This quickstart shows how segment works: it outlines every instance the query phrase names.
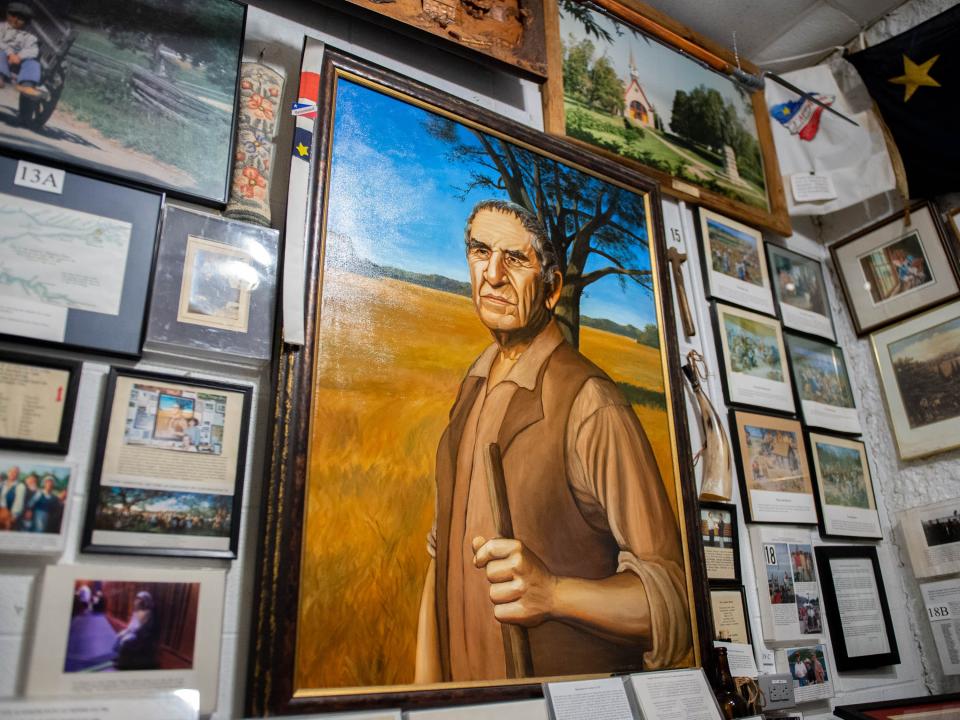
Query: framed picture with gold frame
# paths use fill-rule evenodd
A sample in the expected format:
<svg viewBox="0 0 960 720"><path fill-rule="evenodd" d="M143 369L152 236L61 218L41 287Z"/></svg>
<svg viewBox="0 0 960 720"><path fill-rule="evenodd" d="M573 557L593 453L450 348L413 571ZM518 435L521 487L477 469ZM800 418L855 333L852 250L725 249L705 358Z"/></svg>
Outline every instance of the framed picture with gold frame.
<svg viewBox="0 0 960 720"><path fill-rule="evenodd" d="M558 0L547 3L547 12L559 10L559 20L547 24L548 78L543 90L546 131L565 136L599 153L634 166L659 181L664 193L712 209L743 222L784 235L792 233L763 90L737 80L727 72L739 67L741 77L760 74L758 68L644 3L633 0ZM592 90L591 76L605 78L600 89ZM711 57L712 66L698 58Z"/></svg>
<svg viewBox="0 0 960 720"><path fill-rule="evenodd" d="M685 416L657 190L651 180L591 153L328 47L321 76L317 192L309 245L306 342L302 349L286 348L279 358L270 468L266 479L246 713L251 715L482 702L540 696L543 679L697 665L709 647L707 582L698 541L699 525ZM560 575L573 579L547 606L523 606L504 584L517 577L502 562L522 558L538 569L527 589ZM643 585L656 653L638 645L607 610L623 611ZM559 460L566 453L579 458L580 470ZM587 593L567 606L573 586ZM504 366L499 344L517 360ZM617 525L621 542L605 528ZM565 623L576 615L588 625ZM625 595L606 594L615 584Z"/></svg>

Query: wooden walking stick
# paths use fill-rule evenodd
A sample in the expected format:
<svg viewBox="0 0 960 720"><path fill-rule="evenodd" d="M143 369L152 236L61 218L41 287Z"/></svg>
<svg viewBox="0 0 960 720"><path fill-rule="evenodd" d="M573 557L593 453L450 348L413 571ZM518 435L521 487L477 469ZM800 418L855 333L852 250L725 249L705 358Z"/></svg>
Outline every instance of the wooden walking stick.
<svg viewBox="0 0 960 720"><path fill-rule="evenodd" d="M495 528L499 537L510 539L514 539L514 535L500 447L497 443L489 443L486 448L485 461L490 499ZM512 678L534 677L533 665L527 629L519 625L508 623L501 623L501 627L506 665L507 677Z"/></svg>

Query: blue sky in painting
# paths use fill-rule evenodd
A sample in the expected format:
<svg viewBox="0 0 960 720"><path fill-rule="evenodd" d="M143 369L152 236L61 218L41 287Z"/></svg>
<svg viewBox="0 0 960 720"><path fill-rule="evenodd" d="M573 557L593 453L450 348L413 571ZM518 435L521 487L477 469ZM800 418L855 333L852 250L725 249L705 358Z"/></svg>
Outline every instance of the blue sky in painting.
<svg viewBox="0 0 960 720"><path fill-rule="evenodd" d="M449 161L449 145L432 137L423 127L428 111L341 78L338 83L328 211L328 263L342 250L343 237L349 237L355 254L376 263L419 273L433 273L463 281L469 280L463 248L463 229L471 208L480 200L499 195L506 200L506 191L474 190L461 200L459 188L466 186L472 169L479 169L463 161ZM607 276L589 286L581 303L581 314L641 326L656 321L653 297L630 281L624 289L616 276ZM645 249L639 249L637 267L649 269L649 258ZM586 271L607 265L591 255Z"/></svg>

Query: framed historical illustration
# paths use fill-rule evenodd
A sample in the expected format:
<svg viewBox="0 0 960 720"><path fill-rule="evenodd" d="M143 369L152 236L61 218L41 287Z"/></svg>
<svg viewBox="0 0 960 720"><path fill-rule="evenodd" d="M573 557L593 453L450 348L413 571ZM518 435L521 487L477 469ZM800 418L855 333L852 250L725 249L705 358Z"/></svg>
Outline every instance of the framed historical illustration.
<svg viewBox="0 0 960 720"><path fill-rule="evenodd" d="M786 328L836 341L829 299L826 290L822 262L771 243L766 243L766 249L773 290L779 315Z"/></svg>
<svg viewBox="0 0 960 720"><path fill-rule="evenodd" d="M22 62L13 81L0 91L0 145L34 155L38 161L64 163L153 187L193 201L222 206L226 203L233 150L239 67L247 5L233 0L211 0L199 8L186 0L171 0L160 5L148 0L104 0L82 4L32 3L32 14L22 31L27 46L39 46L39 57ZM277 98L258 98L260 111L271 114L279 111ZM150 40L142 39L147 27Z"/></svg>
<svg viewBox="0 0 960 720"><path fill-rule="evenodd" d="M749 616L744 588L740 587L711 587L710 592L711 615L713 626L713 640L717 642L725 642L741 644L752 644L752 639L750 629Z"/></svg>
<svg viewBox="0 0 960 720"><path fill-rule="evenodd" d="M71 504L70 497L76 475L75 467L71 464L23 454L0 452L0 553L25 554L63 552Z"/></svg>
<svg viewBox="0 0 960 720"><path fill-rule="evenodd" d="M948 720L960 714L960 692L933 696L925 696L839 706L833 708L834 715L844 720Z"/></svg>
<svg viewBox="0 0 960 720"><path fill-rule="evenodd" d="M709 646L707 592L692 471L688 459L677 351L656 188L648 179L599 157L327 47L321 81L316 210L311 210L306 345L280 355L271 469L266 486L247 714L270 714L476 702L538 696L543 679L665 667L691 667ZM507 587L511 557L538 568L529 588L561 575L572 580L532 614ZM626 636L616 617L646 588L655 654ZM623 596L608 595L613 576ZM585 593L567 605L573 587Z"/></svg>
<svg viewBox="0 0 960 720"><path fill-rule="evenodd" d="M108 378L81 545L83 552L236 558L248 429L252 391L250 387L113 367Z"/></svg>
<svg viewBox="0 0 960 720"><path fill-rule="evenodd" d="M718 356L722 366L721 379L727 402L792 413L795 409L791 380L787 362L782 329L779 320L721 303L713 303L714 335L719 338Z"/></svg>
<svg viewBox="0 0 960 720"><path fill-rule="evenodd" d="M726 503L700 502L699 506L700 520L700 534L704 549L707 577L710 582L741 582L741 573L739 551L738 524L735 505Z"/></svg>
<svg viewBox="0 0 960 720"><path fill-rule="evenodd" d="M0 351L0 448L63 455L68 454L82 363L65 359Z"/></svg>
<svg viewBox="0 0 960 720"><path fill-rule="evenodd" d="M697 228L705 286L711 297L771 315L775 314L769 275L764 258L764 244L762 233L750 227L703 208L697 208Z"/></svg>
<svg viewBox="0 0 960 720"><path fill-rule="evenodd" d="M787 332L785 336L801 414L806 425L841 432L859 434L861 428L848 372L842 349L838 346L815 339Z"/></svg>
<svg viewBox="0 0 960 720"><path fill-rule="evenodd" d="M922 314L871 335L871 342L899 455L904 460L926 456L960 446L960 387L956 380L960 365L957 349L960 345L960 302L953 302Z"/></svg>
<svg viewBox="0 0 960 720"><path fill-rule="evenodd" d="M119 683L138 686L141 693L165 691L181 685L199 690L199 714L208 715L216 709L224 599L225 575L224 570L142 567L85 564L47 566L44 574L26 682L26 697L44 697L111 694Z"/></svg>
<svg viewBox="0 0 960 720"><path fill-rule="evenodd" d="M163 195L11 157L0 155L0 212L5 220L0 226L0 260L5 270L0 280L0 337L73 347L78 350L137 357L141 348L145 313Z"/></svg>
<svg viewBox="0 0 960 720"><path fill-rule="evenodd" d="M960 497L954 498L905 510L900 513L900 522L907 548L914 576L918 579L960 573Z"/></svg>
<svg viewBox="0 0 960 720"><path fill-rule="evenodd" d="M808 432L808 440L817 491L816 495L819 514L820 532L823 537L836 537L882 539L882 532L865 445L858 440L813 432Z"/></svg>
<svg viewBox="0 0 960 720"><path fill-rule="evenodd" d="M792 418L772 414L733 410L730 415L734 455L740 476L745 518L750 522L817 524L817 516L813 489L801 422Z"/></svg>
<svg viewBox="0 0 960 720"><path fill-rule="evenodd" d="M936 210L928 202L911 206L909 215L903 211L881 221L831 246L830 252L849 307L856 332L862 336L960 295L956 254L946 242Z"/></svg>
<svg viewBox="0 0 960 720"><path fill-rule="evenodd" d="M899 664L900 659L875 545L832 546L815 547L826 613L837 669L842 671L859 670Z"/></svg>
<svg viewBox="0 0 960 720"><path fill-rule="evenodd" d="M557 0L560 20L547 26L547 43L550 71L544 90L544 124L548 132L562 134L618 161L630 163L657 179L665 193L710 208L755 227L761 227L783 235L790 235L790 222L763 92L701 62L695 54L708 53L718 65L758 74L758 68L643 3L632 0L598 0L582 3L575 0Z"/></svg>
<svg viewBox="0 0 960 720"><path fill-rule="evenodd" d="M277 286L278 231L169 205L165 210L145 344L143 349L175 354L189 353L213 360L227 360L244 364L261 364L269 361L273 340L273 325Z"/></svg>

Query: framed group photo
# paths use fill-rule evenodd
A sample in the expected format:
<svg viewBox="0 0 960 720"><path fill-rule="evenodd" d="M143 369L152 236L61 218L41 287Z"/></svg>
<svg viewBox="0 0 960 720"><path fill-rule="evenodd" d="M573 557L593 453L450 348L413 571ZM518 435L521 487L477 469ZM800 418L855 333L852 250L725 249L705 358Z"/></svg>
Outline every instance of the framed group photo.
<svg viewBox="0 0 960 720"><path fill-rule="evenodd" d="M772 414L733 410L731 414L732 443L737 467L741 480L745 516L749 522L763 523L817 524L817 516L802 424L797 420Z"/></svg>
<svg viewBox="0 0 960 720"><path fill-rule="evenodd" d="M87 552L236 558L252 388L113 367L109 375L81 546Z"/></svg>
<svg viewBox="0 0 960 720"><path fill-rule="evenodd" d="M960 300L931 310L873 334L871 340L895 441L900 458L904 460L914 459L951 449L960 446L960 385L957 381L960 365L957 350L960 345Z"/></svg>
<svg viewBox="0 0 960 720"><path fill-rule="evenodd" d="M69 448L82 364L73 360L0 351L0 448L4 449L67 455Z"/></svg>
<svg viewBox="0 0 960 720"><path fill-rule="evenodd" d="M705 556L707 577L710 582L730 582L739 583L741 579L738 528L738 524L735 505L726 503L700 502L699 508L701 537Z"/></svg>
<svg viewBox="0 0 960 720"><path fill-rule="evenodd" d="M937 212L930 203L921 203L885 219L829 247L848 304L856 333L862 336L960 295L960 287L956 267L956 253L946 241Z"/></svg>
<svg viewBox="0 0 960 720"><path fill-rule="evenodd" d="M728 403L792 413L796 410L781 323L776 319L715 301L712 312L715 334L720 340L719 357L722 367L721 380Z"/></svg>
<svg viewBox="0 0 960 720"><path fill-rule="evenodd" d="M822 262L773 244L767 243L766 249L773 289L779 315L786 328L836 341L829 300L826 289Z"/></svg>
<svg viewBox="0 0 960 720"><path fill-rule="evenodd" d="M109 354L136 357L140 353L163 195L0 154L0 213L5 218L0 228L0 259L6 272L0 286L0 336Z"/></svg>
<svg viewBox="0 0 960 720"><path fill-rule="evenodd" d="M710 647L707 585L698 538L701 531L684 417L678 358L656 187L648 179L598 156L328 47L321 76L317 187L308 259L306 343L280 355L271 469L264 492L262 564L256 586L254 653L246 713L255 714L443 705L453 694L464 704L539 696L544 679L697 664ZM530 654L505 652L503 638L521 625L494 613L495 584L474 566L500 544L460 545L473 511L489 512L489 494L462 495L456 458L467 442L484 454L474 467L504 474L516 552L533 553L549 574L599 579L619 574L626 588L649 587L654 654L629 638L614 642L556 618L531 618L526 629ZM514 376L523 386L493 419L489 439L471 436L469 418L510 383L487 387L501 321L507 336L521 328L535 339ZM529 476L530 459L546 452L544 470L567 452L581 456L585 473L558 464L548 475ZM595 392L615 400L616 412L580 415ZM529 313L517 309L518 292L551 293ZM585 444L564 451L568 418ZM510 282L483 280L502 260ZM624 531L622 544L596 524L611 523ZM587 404L572 403L573 381ZM448 613L451 600L466 613ZM521 472L530 482L512 483ZM479 474L473 487L487 487Z"/></svg>
<svg viewBox="0 0 960 720"><path fill-rule="evenodd" d="M32 17L21 31L37 39L42 49L38 60L29 71L39 78L37 94L23 95L12 82L0 91L0 146L156 188L200 203L225 205L232 162L240 60L247 5L231 0L210 0L200 9L186 0L170 0L161 6L148 0L103 0L95 3L36 3ZM272 114L279 111L280 98L259 98L259 111ZM148 32L151 42L142 39Z"/></svg>
<svg viewBox="0 0 960 720"><path fill-rule="evenodd" d="M0 553L24 554L61 552L64 548L71 507L71 497L76 479L76 470L74 464L18 453L0 452Z"/></svg>
<svg viewBox="0 0 960 720"><path fill-rule="evenodd" d="M737 67L748 73L760 73L752 64L644 4L611 0L581 3L576 0L559 0L559 24L548 25L547 44L551 72L544 87L544 122L547 132L562 134L616 160L632 164L661 183L664 192L720 212L754 226L789 236L790 222L763 92L737 82L732 76L706 65L690 53L689 44L704 49L728 68ZM603 93L591 92L590 77L597 72L610 79ZM660 38L677 38L677 44Z"/></svg>

